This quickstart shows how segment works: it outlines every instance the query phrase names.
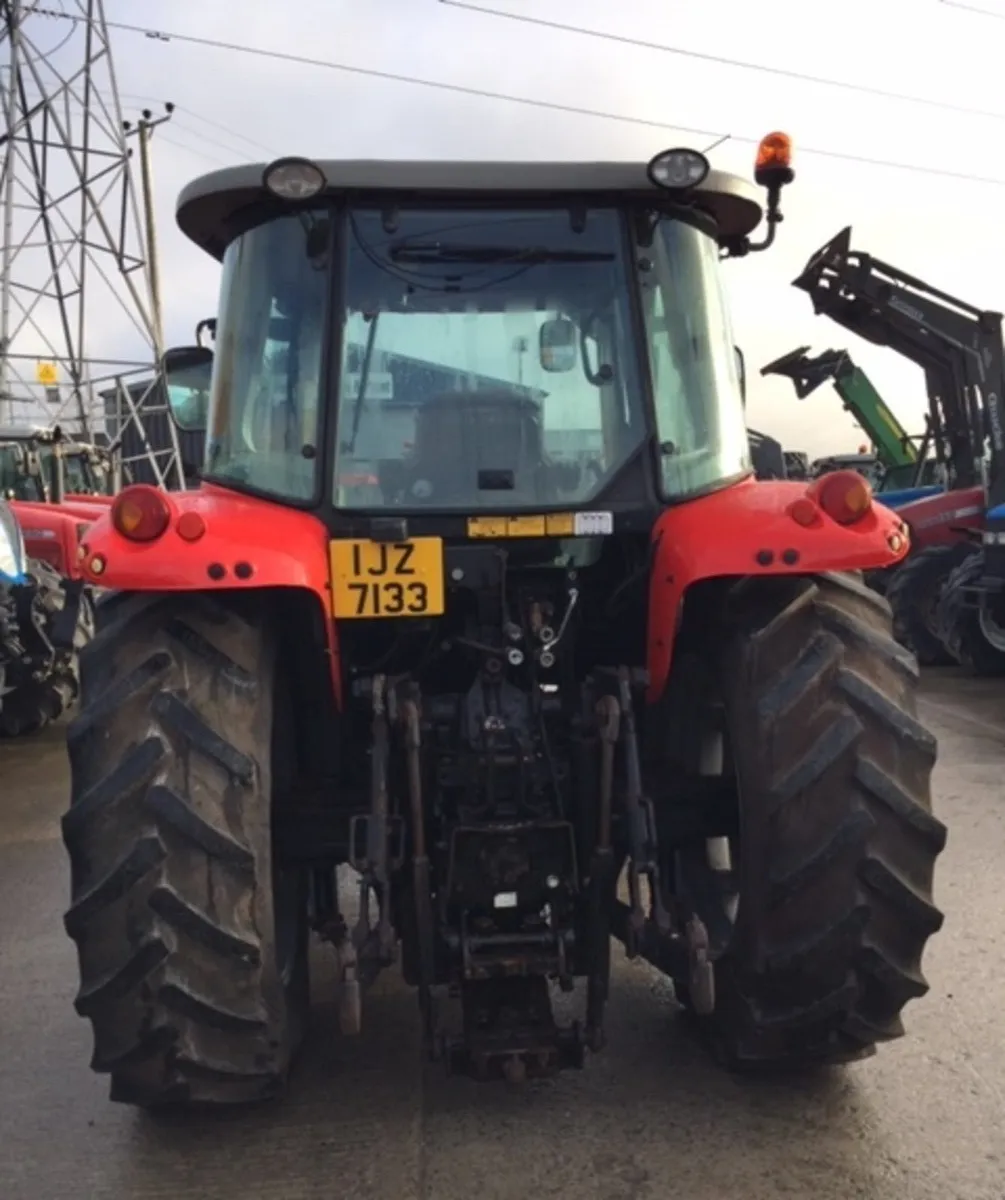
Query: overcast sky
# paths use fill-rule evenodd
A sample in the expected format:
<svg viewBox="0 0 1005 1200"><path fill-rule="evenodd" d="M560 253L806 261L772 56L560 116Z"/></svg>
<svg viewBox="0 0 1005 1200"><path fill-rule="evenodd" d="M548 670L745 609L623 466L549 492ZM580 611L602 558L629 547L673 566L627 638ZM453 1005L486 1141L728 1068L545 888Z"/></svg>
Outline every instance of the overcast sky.
<svg viewBox="0 0 1005 1200"><path fill-rule="evenodd" d="M849 348L908 426L920 427L925 401L921 373L893 353L864 343L812 312L809 298L789 285L809 255L847 223L856 245L984 308L1005 308L1005 104L1000 83L1005 44L1005 21L975 15L934 0L856 0L810 4L802 0L711 0L621 0L474 0L479 4L679 47L926 97L944 104L1002 113L998 120L880 98L481 15L419 0L105 0L107 19L469 86L732 135L710 154L715 167L750 175L756 138L774 128L787 130L795 139L797 180L787 193L777 249L726 266L736 332L748 359L751 423L812 454L854 448L862 438L828 387L799 403L785 380L759 378L757 367L800 344ZM218 166L294 153L323 157L643 159L672 144L710 145L709 137L473 97L113 30L114 60L127 117L146 104L172 100L179 111L155 137L155 182L168 341L189 341L195 320L215 310L218 270L174 228L174 201L185 181ZM1002 179L1000 187L843 160L811 152L811 148ZM64 22L52 20L36 35L53 43ZM1005 0L973 0L976 4L1005 17ZM115 321L110 307L100 328L107 339Z"/></svg>

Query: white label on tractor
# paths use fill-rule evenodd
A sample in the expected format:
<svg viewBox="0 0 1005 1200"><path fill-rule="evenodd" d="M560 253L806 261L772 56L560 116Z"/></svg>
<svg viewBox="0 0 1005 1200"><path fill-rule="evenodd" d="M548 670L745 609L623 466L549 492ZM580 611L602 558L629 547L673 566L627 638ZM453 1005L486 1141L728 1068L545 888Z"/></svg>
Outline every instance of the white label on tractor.
<svg viewBox="0 0 1005 1200"><path fill-rule="evenodd" d="M613 514L609 512L581 512L574 515L574 532L576 536L595 536L612 534L614 529Z"/></svg>
<svg viewBox="0 0 1005 1200"><path fill-rule="evenodd" d="M513 909L518 907L518 896L516 892L506 892L496 894L494 898L494 907L498 909Z"/></svg>
<svg viewBox="0 0 1005 1200"><path fill-rule="evenodd" d="M380 402L393 400L393 376L387 372L372 372L368 375L366 387L366 399ZM361 377L360 373L350 373L345 376L343 389L345 397L354 401L359 396Z"/></svg>

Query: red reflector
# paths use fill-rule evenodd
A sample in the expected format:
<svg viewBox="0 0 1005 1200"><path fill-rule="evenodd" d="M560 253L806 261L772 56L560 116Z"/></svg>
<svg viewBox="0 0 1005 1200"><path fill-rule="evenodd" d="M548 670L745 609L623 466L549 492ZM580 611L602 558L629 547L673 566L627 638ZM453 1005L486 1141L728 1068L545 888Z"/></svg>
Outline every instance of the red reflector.
<svg viewBox="0 0 1005 1200"><path fill-rule="evenodd" d="M159 490L149 485L137 484L124 489L114 500L111 510L112 525L123 537L136 542L149 542L161 537L168 527L171 515L167 500Z"/></svg>
<svg viewBox="0 0 1005 1200"><path fill-rule="evenodd" d="M200 513L193 511L189 511L182 514L177 521L176 528L179 537L188 542L194 542L201 538L206 532L206 524Z"/></svg>
<svg viewBox="0 0 1005 1200"><path fill-rule="evenodd" d="M819 512L815 503L807 497L802 497L790 504L789 514L796 523L805 527L811 526L818 520Z"/></svg>
<svg viewBox="0 0 1005 1200"><path fill-rule="evenodd" d="M865 478L853 470L841 470L826 474L814 482L808 493L834 521L843 525L849 525L859 520L870 511L873 497L872 488Z"/></svg>

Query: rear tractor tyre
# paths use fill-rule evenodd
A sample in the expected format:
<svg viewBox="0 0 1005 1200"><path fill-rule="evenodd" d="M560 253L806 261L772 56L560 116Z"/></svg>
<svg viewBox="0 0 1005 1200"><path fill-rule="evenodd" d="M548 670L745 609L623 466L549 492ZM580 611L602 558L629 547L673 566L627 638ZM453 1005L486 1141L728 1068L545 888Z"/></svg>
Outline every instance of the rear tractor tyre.
<svg viewBox="0 0 1005 1200"><path fill-rule="evenodd" d="M890 568L880 568L865 572L863 577L866 585L880 595L885 597L894 571Z"/></svg>
<svg viewBox="0 0 1005 1200"><path fill-rule="evenodd" d="M937 611L942 590L950 574L972 550L968 542L927 547L912 555L894 571L888 583L885 595L892 608L894 634L900 644L913 651L922 666L940 666L953 664L955 660L938 635Z"/></svg>
<svg viewBox="0 0 1005 1200"><path fill-rule="evenodd" d="M67 731L71 768L71 806L62 822L71 865L71 905L65 917L66 930L77 946L81 984L74 1006L94 1027L93 1070L111 1075L111 1100L152 1108L188 1104L232 1104L269 1098L280 1092L306 1020L308 1001L306 899L301 875L281 872L271 858L271 790L290 759L275 731L284 724L274 700L278 656L256 597L220 598L111 593L98 605L99 632L82 654L82 707Z"/></svg>
<svg viewBox="0 0 1005 1200"><path fill-rule="evenodd" d="M26 582L11 587L18 639L37 663L46 663L26 678L17 667L9 674L19 682L4 695L0 715L0 737L11 738L35 733L63 716L77 700L79 692L79 654L94 636L94 607L92 598L86 590L82 593L72 648L51 650L50 641L54 626L65 604L65 595L60 574L53 568L40 560L29 560Z"/></svg>
<svg viewBox="0 0 1005 1200"><path fill-rule="evenodd" d="M723 924L707 918L715 961L716 1010L698 1020L720 1059L733 1068L788 1069L854 1060L904 1033L900 1010L929 989L920 968L924 946L944 921L932 898L934 863L945 845L946 829L932 813L930 784L937 742L916 717L917 664L893 638L889 606L854 575L830 574L786 580L742 582L734 586L730 606L733 637L725 642L714 690L725 736L724 771L736 778L739 818L730 888L739 898Z"/></svg>
<svg viewBox="0 0 1005 1200"><path fill-rule="evenodd" d="M978 583L983 573L983 553L979 547L968 546L968 553L950 574L943 590L938 612L938 623L940 634L948 650L957 662L977 677L995 677L1005 674L1005 654L990 643L982 627L981 615L977 607L967 601L963 590Z"/></svg>

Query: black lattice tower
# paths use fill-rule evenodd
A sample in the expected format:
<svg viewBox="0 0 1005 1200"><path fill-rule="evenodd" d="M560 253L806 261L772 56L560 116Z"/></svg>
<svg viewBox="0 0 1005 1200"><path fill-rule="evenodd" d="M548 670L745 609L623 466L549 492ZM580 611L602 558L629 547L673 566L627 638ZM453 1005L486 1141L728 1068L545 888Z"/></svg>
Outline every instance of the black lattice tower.
<svg viewBox="0 0 1005 1200"><path fill-rule="evenodd" d="M105 434L114 445L128 426L136 431L149 472L164 487L184 486L177 433L169 420L154 368L163 347L159 303L152 281L144 216L132 170L132 149L152 128L148 113L139 125L124 123L102 0L0 0L0 214L0 423L54 423L89 436Z"/></svg>

